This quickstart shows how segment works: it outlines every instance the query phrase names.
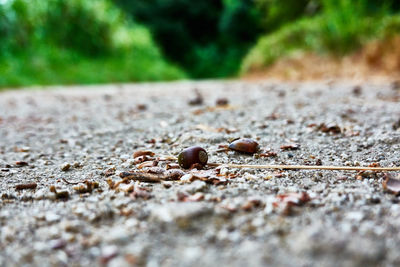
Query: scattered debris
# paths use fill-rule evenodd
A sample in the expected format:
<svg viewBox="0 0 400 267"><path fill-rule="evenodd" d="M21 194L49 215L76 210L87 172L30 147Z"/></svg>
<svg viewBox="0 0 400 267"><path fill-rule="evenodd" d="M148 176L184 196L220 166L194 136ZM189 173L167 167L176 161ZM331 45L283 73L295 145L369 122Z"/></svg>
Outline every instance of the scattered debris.
<svg viewBox="0 0 400 267"><path fill-rule="evenodd" d="M219 106L225 106L229 104L229 102L227 98L218 98L216 101L216 105Z"/></svg>
<svg viewBox="0 0 400 267"><path fill-rule="evenodd" d="M143 111L147 110L147 105L145 104L137 104L136 107L139 111Z"/></svg>
<svg viewBox="0 0 400 267"><path fill-rule="evenodd" d="M192 112L195 115L200 115L206 112L214 112L218 111L233 110L237 109L237 107L233 106L228 104L228 105L219 106L207 107L202 109L198 109Z"/></svg>
<svg viewBox="0 0 400 267"><path fill-rule="evenodd" d="M196 202L204 200L204 194L200 192L196 192L195 194L191 195L189 195L185 193L179 191L177 194L178 201L183 202Z"/></svg>
<svg viewBox="0 0 400 267"><path fill-rule="evenodd" d="M142 156L148 156L152 157L156 154L154 152L150 151L138 150L140 151L135 151L133 154L133 158L136 158Z"/></svg>
<svg viewBox="0 0 400 267"><path fill-rule="evenodd" d="M147 200L151 198L151 194L149 193L151 190L147 188L143 188L136 186L134 186L133 192L129 195L132 200L137 200L135 199L141 198L145 200Z"/></svg>
<svg viewBox="0 0 400 267"><path fill-rule="evenodd" d="M37 183L27 183L25 184L19 184L15 186L15 189L18 190L32 189L36 189L37 185Z"/></svg>
<svg viewBox="0 0 400 267"><path fill-rule="evenodd" d="M89 181L87 180L82 183L85 183L74 187L72 188L79 193L83 194L84 193L90 193L95 189L99 188L99 183L95 181L96 182Z"/></svg>
<svg viewBox="0 0 400 267"><path fill-rule="evenodd" d="M166 170L173 169L179 169L180 168L179 164L173 163L170 163L166 164Z"/></svg>
<svg viewBox="0 0 400 267"><path fill-rule="evenodd" d="M181 171L176 169L172 169L161 173L151 173L143 171L139 171L121 172L119 176L124 179L124 178L137 181L146 182L156 183L158 182L172 180L178 180L185 174Z"/></svg>
<svg viewBox="0 0 400 267"><path fill-rule="evenodd" d="M127 183L126 184L130 183L130 182L129 178L126 178L126 177L121 180L117 182L114 182L111 178L107 179L107 183L109 186L109 188L114 190L118 189L119 185L123 183Z"/></svg>
<svg viewBox="0 0 400 267"><path fill-rule="evenodd" d="M138 169L141 169L145 167L154 167L158 165L158 161L156 160L152 161L146 161L142 163L137 166Z"/></svg>
<svg viewBox="0 0 400 267"><path fill-rule="evenodd" d="M400 127L400 119L398 120L394 123L393 123L392 127L394 131L395 129L395 131L399 129Z"/></svg>
<svg viewBox="0 0 400 267"><path fill-rule="evenodd" d="M340 127L337 124L331 123L328 124L322 123L315 128L319 131L326 133L336 134L340 134L342 131Z"/></svg>
<svg viewBox="0 0 400 267"><path fill-rule="evenodd" d="M249 211L253 210L253 209L261 206L262 204L261 200L257 199L249 199L248 201L244 203L241 207L241 209L245 211Z"/></svg>
<svg viewBox="0 0 400 267"><path fill-rule="evenodd" d="M223 176L218 176L219 172L219 169L211 169L209 170L192 170L187 176L185 180L189 182L192 182L198 180L203 181L209 184L218 185L224 185L228 183L228 180ZM182 179L180 180L183 180L183 176Z"/></svg>
<svg viewBox="0 0 400 267"><path fill-rule="evenodd" d="M277 153L275 152L270 151L270 152L261 153L260 152L259 157L276 157L277 155Z"/></svg>
<svg viewBox="0 0 400 267"><path fill-rule="evenodd" d="M152 157L150 157L146 155L141 155L143 156L139 156L134 159L134 164L139 164L147 161L151 161L155 159Z"/></svg>
<svg viewBox="0 0 400 267"><path fill-rule="evenodd" d="M14 151L17 152L30 152L31 148L30 150L30 147L23 147L19 148L14 148Z"/></svg>
<svg viewBox="0 0 400 267"><path fill-rule="evenodd" d="M204 101L203 97L197 89L194 90L195 96L195 97L189 100L188 104L193 106L196 105L202 105Z"/></svg>
<svg viewBox="0 0 400 267"><path fill-rule="evenodd" d="M16 163L15 161L15 165L18 167L22 167L30 165L27 163L29 162L21 161L17 161Z"/></svg>
<svg viewBox="0 0 400 267"><path fill-rule="evenodd" d="M51 192L55 193L56 199L68 199L69 197L69 192L67 191L57 191L55 186L53 185L51 186L50 187L50 192Z"/></svg>
<svg viewBox="0 0 400 267"><path fill-rule="evenodd" d="M267 120L276 120L280 118L280 115L278 113L274 112L272 113L265 118Z"/></svg>
<svg viewBox="0 0 400 267"><path fill-rule="evenodd" d="M309 195L305 192L300 192L302 193L288 193L280 194L276 196L276 200L277 201L273 202L273 207L281 210L281 214L287 216L289 216L293 214L293 206L301 206L310 201L311 199Z"/></svg>
<svg viewBox="0 0 400 267"><path fill-rule="evenodd" d="M296 143L294 143L290 144L282 145L280 148L283 150L296 150L300 149L300 144Z"/></svg>
<svg viewBox="0 0 400 267"><path fill-rule="evenodd" d="M116 168L114 167L107 169L104 173L105 176L107 177L111 176L115 174Z"/></svg>

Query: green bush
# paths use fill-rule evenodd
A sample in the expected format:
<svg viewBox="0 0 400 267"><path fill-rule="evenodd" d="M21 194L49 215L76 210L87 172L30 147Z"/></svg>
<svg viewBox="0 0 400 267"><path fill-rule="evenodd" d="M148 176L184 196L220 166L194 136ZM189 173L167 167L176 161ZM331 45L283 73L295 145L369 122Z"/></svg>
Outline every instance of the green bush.
<svg viewBox="0 0 400 267"><path fill-rule="evenodd" d="M144 27L129 21L123 13L110 2L106 0L81 1L77 0L14 0L0 6L0 87L28 85L32 84L77 83L121 82L151 80L166 80L186 77L184 73L176 67L166 62L152 39L150 32Z"/></svg>
<svg viewBox="0 0 400 267"><path fill-rule="evenodd" d="M300 51L311 51L319 53L327 53L341 56L354 50L359 48L369 40L380 38L400 32L400 15L389 15L396 12L396 7L395 2L384 2L360 0L323 0L322 13L311 18L306 17L289 24L274 32L261 37L257 43L251 50L243 60L241 68L242 73L265 67L273 63L277 59L281 57L288 57Z"/></svg>
<svg viewBox="0 0 400 267"><path fill-rule="evenodd" d="M251 0L204 0L200 1L184 0L114 0L135 19L149 27L165 55L171 60L182 66L193 78L220 77L233 75L238 71L241 59L249 47L254 42L261 30L261 14Z"/></svg>

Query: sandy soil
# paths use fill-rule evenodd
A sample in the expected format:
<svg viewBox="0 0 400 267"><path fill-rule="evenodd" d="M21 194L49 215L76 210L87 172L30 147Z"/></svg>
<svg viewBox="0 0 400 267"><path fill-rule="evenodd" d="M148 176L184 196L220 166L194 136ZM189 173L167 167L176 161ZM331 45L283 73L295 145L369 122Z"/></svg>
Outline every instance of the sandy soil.
<svg viewBox="0 0 400 267"><path fill-rule="evenodd" d="M391 83L367 84L341 81L297 83L208 81L193 82L81 87L55 87L44 90L8 91L0 92L0 266L87 266L97 265L120 266L371 266L398 266L400 262L400 207L398 198L381 187L386 174L309 170L282 171L218 168L219 177L213 167L205 172L205 179L193 179L201 174L195 170L176 181L153 183L131 181L115 186L123 171L137 170L139 165L132 155L137 150L150 150L158 157L177 154L188 146L199 145L209 151L209 162L252 164L310 164L364 166L372 164L384 166L400 166L400 90ZM241 155L235 152L215 152L238 136L252 138L260 144L261 153L276 152L275 157ZM203 105L191 106L187 103L195 96L193 89L198 89L204 100ZM222 97L228 98L229 106L215 108L216 100ZM300 149L286 151L280 147L289 144L298 144ZM167 162L159 158L157 170L165 169ZM140 170L146 172L155 168L145 167Z"/></svg>

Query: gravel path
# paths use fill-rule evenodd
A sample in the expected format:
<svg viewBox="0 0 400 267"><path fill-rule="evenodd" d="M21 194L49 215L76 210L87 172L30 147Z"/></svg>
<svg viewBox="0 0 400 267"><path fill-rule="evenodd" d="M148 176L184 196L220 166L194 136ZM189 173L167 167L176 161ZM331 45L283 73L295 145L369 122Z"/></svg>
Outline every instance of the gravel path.
<svg viewBox="0 0 400 267"><path fill-rule="evenodd" d="M349 82L288 83L204 82L196 83L185 82L135 85L52 88L46 90L8 91L0 93L0 266L90 266L97 265L120 266L351 266L400 266L400 207L398 198L382 188L385 174L308 170L281 171L219 168L220 176L215 176L215 170L210 170L214 180L197 180L187 174L178 181L151 183L132 181L115 186L121 179L118 173L137 169L138 165L131 155L137 150L150 150L158 156L176 155L185 147L199 145L209 150L209 162L260 164L310 164L362 166L378 163L382 166L400 166L400 91L391 84L361 84L358 88ZM257 139L263 153L271 152L268 157L241 155L234 152L216 152L220 145L227 145L229 140L238 137ZM204 104L190 107L187 102L194 97L195 87L204 98ZM230 106L215 108L216 99L226 97ZM165 168L166 162L161 159L157 167ZM280 147L289 144L287 151ZM157 169L144 167L142 171Z"/></svg>

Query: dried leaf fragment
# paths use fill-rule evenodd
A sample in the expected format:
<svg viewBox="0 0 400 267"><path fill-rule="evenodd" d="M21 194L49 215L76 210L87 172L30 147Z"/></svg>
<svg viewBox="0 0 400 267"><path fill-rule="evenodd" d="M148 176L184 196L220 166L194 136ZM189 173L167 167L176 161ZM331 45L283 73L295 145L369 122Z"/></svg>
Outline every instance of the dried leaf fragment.
<svg viewBox="0 0 400 267"><path fill-rule="evenodd" d="M28 162L22 161L19 161L15 162L15 165L19 167L21 167L29 165Z"/></svg>
<svg viewBox="0 0 400 267"><path fill-rule="evenodd" d="M168 163L167 165L166 163L166 168L167 170L172 169L179 169L180 168L179 164L175 163Z"/></svg>
<svg viewBox="0 0 400 267"><path fill-rule="evenodd" d="M115 173L116 168L115 167L107 169L104 173L105 176L108 177L114 175Z"/></svg>
<svg viewBox="0 0 400 267"><path fill-rule="evenodd" d="M99 187L99 183L97 182L87 181L87 180L83 182L85 183L74 187L72 188L79 193L83 194L84 193L90 193L95 189Z"/></svg>
<svg viewBox="0 0 400 267"><path fill-rule="evenodd" d="M267 153L262 153L258 155L261 157L276 157L277 155L277 153L275 152L265 152Z"/></svg>
<svg viewBox="0 0 400 267"><path fill-rule="evenodd" d="M325 124L326 123L321 123L321 124L317 126L317 130L318 130L325 133L340 134L342 132L341 128L337 125L333 123Z"/></svg>
<svg viewBox="0 0 400 267"><path fill-rule="evenodd" d="M135 151L133 154L133 158L136 158L142 156L149 156L151 157L155 155L155 153L151 151L150 151L138 150L140 151Z"/></svg>
<svg viewBox="0 0 400 267"><path fill-rule="evenodd" d="M178 192L177 195L177 197L178 201L183 202L196 202L204 200L204 194L200 192L198 192L192 195L188 195L188 194L182 192Z"/></svg>
<svg viewBox="0 0 400 267"><path fill-rule="evenodd" d="M262 203L261 200L257 199L250 199L241 206L241 209L245 211L250 211L254 209L255 208L260 207Z"/></svg>
<svg viewBox="0 0 400 267"><path fill-rule="evenodd" d="M279 202L289 203L295 205L299 206L304 204L311 200L310 196L305 192L300 192L302 193L286 193L277 195L276 197Z"/></svg>
<svg viewBox="0 0 400 267"><path fill-rule="evenodd" d="M149 190L150 189L142 188L136 186L137 187L134 187L133 191L130 195L130 198L134 200L135 200L139 198L143 198L141 199L147 200L151 198L151 193L150 195Z"/></svg>
<svg viewBox="0 0 400 267"><path fill-rule="evenodd" d="M50 188L50 192L51 192L55 193L56 199L68 199L69 197L69 192L67 191L57 191L55 186L53 185L51 185Z"/></svg>
<svg viewBox="0 0 400 267"><path fill-rule="evenodd" d="M302 193L288 193L280 194L276 196L276 201L273 203L273 207L276 208L280 209L282 215L287 216L289 216L293 214L293 206L301 206L311 200L310 196L305 192L300 192Z"/></svg>
<svg viewBox="0 0 400 267"><path fill-rule="evenodd" d="M213 170L195 170L191 171L189 181L192 182L196 180L200 180L205 182L209 184L218 185L224 185L228 183L228 180L224 177L222 177L218 176L219 172L219 170L211 169Z"/></svg>
<svg viewBox="0 0 400 267"><path fill-rule="evenodd" d="M145 167L154 167L158 165L158 161L156 160L152 161L146 161L142 163L137 166L138 169L141 169Z"/></svg>
<svg viewBox="0 0 400 267"><path fill-rule="evenodd" d="M180 170L173 169L166 172L160 173L150 173L142 171L121 172L120 175L121 178L125 178L137 181L155 183L168 180L179 180L181 176L183 176L182 172L175 172Z"/></svg>
<svg viewBox="0 0 400 267"><path fill-rule="evenodd" d="M282 145L280 148L283 150L296 150L300 149L300 144L296 143L294 143L290 144Z"/></svg>

